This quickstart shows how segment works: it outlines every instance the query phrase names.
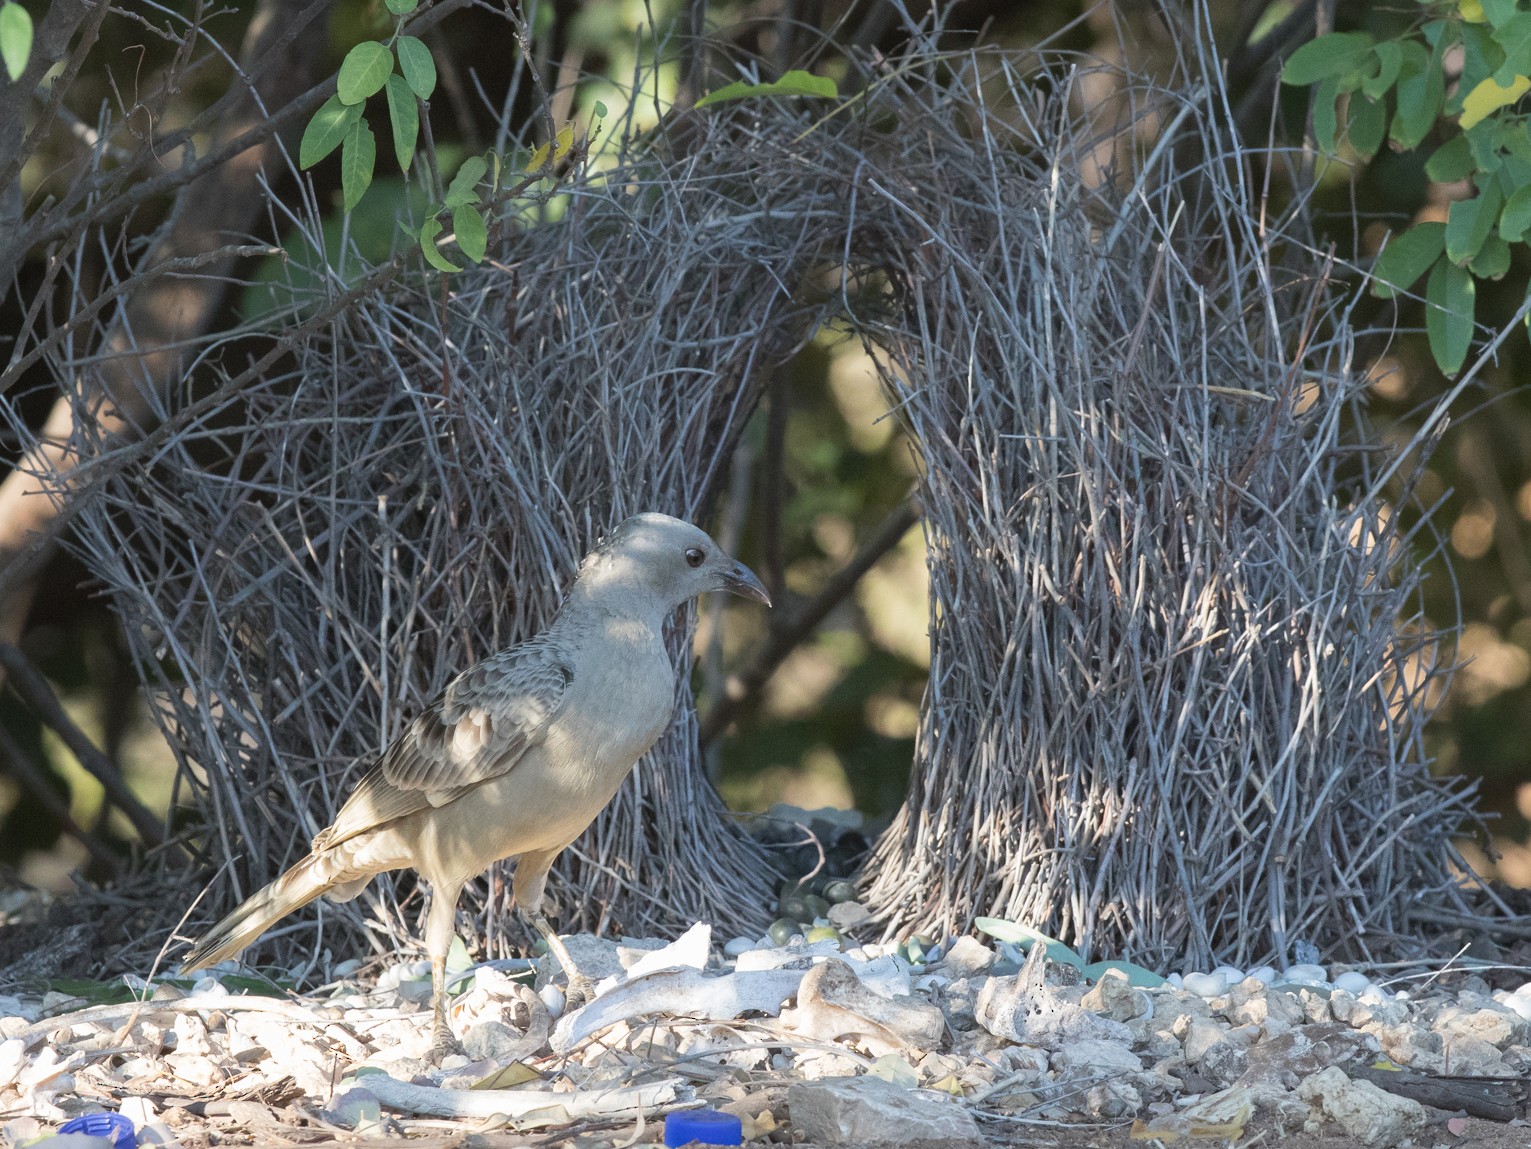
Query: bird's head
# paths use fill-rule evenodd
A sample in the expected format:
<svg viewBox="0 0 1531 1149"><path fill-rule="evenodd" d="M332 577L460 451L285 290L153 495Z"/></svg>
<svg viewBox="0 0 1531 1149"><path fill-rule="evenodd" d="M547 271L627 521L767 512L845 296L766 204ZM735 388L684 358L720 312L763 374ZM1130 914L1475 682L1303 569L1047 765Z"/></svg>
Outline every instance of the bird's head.
<svg viewBox="0 0 1531 1149"><path fill-rule="evenodd" d="M771 606L766 589L750 569L727 554L707 533L687 522L662 514L650 512L627 517L582 563L576 586L586 593L619 593L624 588L671 610L704 592L722 590Z"/></svg>

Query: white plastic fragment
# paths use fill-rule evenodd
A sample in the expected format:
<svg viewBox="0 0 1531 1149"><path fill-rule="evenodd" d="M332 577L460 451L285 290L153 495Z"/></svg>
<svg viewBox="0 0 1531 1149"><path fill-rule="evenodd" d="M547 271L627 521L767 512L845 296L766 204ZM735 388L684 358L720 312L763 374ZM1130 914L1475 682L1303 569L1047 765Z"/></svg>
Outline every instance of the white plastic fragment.
<svg viewBox="0 0 1531 1149"><path fill-rule="evenodd" d="M12 1038L0 1043L0 1089L3 1089L17 1080L25 1063L25 1046L20 1039Z"/></svg>
<svg viewBox="0 0 1531 1149"><path fill-rule="evenodd" d="M711 947L711 926L704 923L696 923L674 942L647 954L627 968L623 981L630 982L650 974L665 970L687 968L700 970L705 968Z"/></svg>
<svg viewBox="0 0 1531 1149"><path fill-rule="evenodd" d="M581 1009L560 1017L549 1043L555 1053L565 1053L584 1038L621 1020L657 1014L673 1014L713 1020L730 1020L747 1011L778 1015L784 1002L794 995L806 971L774 970L708 976L697 969L663 971L616 987Z"/></svg>
<svg viewBox="0 0 1531 1149"><path fill-rule="evenodd" d="M646 1110L675 1101L678 1077L638 1087L557 1092L547 1090L497 1089L473 1090L442 1089L402 1082L384 1073L367 1073L354 1081L389 1108L428 1116L485 1119L498 1116L524 1120L524 1128L553 1123L556 1119L540 1120L535 1116L538 1110L560 1110L570 1118L612 1117Z"/></svg>
<svg viewBox="0 0 1531 1149"><path fill-rule="evenodd" d="M738 973L773 969L810 959L840 955L839 943L831 939L792 947L775 947L750 950L739 956L735 968Z"/></svg>

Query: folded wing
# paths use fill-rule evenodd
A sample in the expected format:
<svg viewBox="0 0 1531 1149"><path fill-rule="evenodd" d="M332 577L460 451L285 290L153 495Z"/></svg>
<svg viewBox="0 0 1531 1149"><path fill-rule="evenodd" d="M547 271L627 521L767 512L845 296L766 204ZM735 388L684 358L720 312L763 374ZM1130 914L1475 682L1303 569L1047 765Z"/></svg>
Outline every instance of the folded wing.
<svg viewBox="0 0 1531 1149"><path fill-rule="evenodd" d="M572 670L557 645L541 637L491 656L457 677L383 753L338 814L333 824L313 840L316 852L402 817L450 802L485 782L508 773L541 738L566 701Z"/></svg>

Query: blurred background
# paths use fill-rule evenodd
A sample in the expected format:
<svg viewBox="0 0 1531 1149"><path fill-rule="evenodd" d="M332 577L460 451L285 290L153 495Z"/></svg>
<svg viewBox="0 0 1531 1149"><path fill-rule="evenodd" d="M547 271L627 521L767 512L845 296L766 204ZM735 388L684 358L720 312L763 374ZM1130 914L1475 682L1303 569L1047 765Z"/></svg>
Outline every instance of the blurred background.
<svg viewBox="0 0 1531 1149"><path fill-rule="evenodd" d="M775 802L860 809L875 825L902 801L927 665L927 593L922 534L905 509L916 465L860 343L826 329L772 380L737 460L714 534L787 594L786 618L817 602L824 617L754 690L748 673L773 638L763 613L712 602L701 609L697 680L710 768L726 801L737 810L763 810ZM1531 353L1524 330L1513 334L1457 408L1419 489L1437 530L1417 533L1430 623L1448 628L1461 618L1460 668L1428 739L1439 770L1479 779L1494 842L1463 841L1474 863L1516 885L1531 884L1531 395L1524 389ZM569 87L568 115L622 106L636 61L675 50L673 33L704 10L708 34L765 59L808 59L821 74L838 74L832 39L889 46L901 36L891 9L873 2L561 0L528 6L545 72ZM67 553L52 560L15 632L77 723L118 765L143 804L162 812L169 802L174 763L148 720L112 616ZM65 746L7 689L0 698L0 866L28 885L66 891L75 872L97 881L111 876L110 860L86 849L84 835L110 853L128 850L135 833ZM1413 3L1211 0L1216 36L1235 82L1236 111L1249 140L1302 145L1309 90L1277 86L1279 62L1320 27L1397 33L1418 17ZM1023 51L1043 46L1152 75L1169 66L1168 34L1151 4L994 0L950 5L945 22L953 42L988 41ZM1449 203L1472 194L1467 183L1432 183L1424 169L1431 148L1316 164L1318 230L1344 268L1367 265L1389 230L1445 216ZM502 15L465 5L427 35L443 76L430 121L442 154L479 151L493 142L493 112L477 93L503 91L516 54ZM1358 366L1371 377L1372 415L1386 437L1403 443L1448 388L1426 346L1419 302L1361 298L1354 322L1375 333L1361 342ZM167 63L174 47L131 18L104 21L94 62L69 91L70 109L87 124L100 101L122 102ZM334 7L321 74L331 74L351 44L392 27L382 0L345 0ZM1512 321L1531 277L1522 244L1508 273L1479 287L1477 315L1484 334ZM397 238L392 192L382 179L348 224L361 249L385 256ZM73 156L71 133L59 132L29 161L20 178L28 201L56 189ZM250 259L212 322L230 326L259 311L273 265ZM0 306L0 345L44 287L41 250L20 267L20 286ZM174 95L186 121L228 89L228 74L206 68ZM8 396L34 427L45 418L54 398L41 374ZM222 44L239 44L248 15L234 9L207 17ZM341 221L336 164L312 172L316 193ZM1085 77L1078 98L1109 110L1111 90ZM150 201L130 225L147 236L160 222ZM40 21L45 3L26 4ZM865 566L855 581L836 576Z"/></svg>

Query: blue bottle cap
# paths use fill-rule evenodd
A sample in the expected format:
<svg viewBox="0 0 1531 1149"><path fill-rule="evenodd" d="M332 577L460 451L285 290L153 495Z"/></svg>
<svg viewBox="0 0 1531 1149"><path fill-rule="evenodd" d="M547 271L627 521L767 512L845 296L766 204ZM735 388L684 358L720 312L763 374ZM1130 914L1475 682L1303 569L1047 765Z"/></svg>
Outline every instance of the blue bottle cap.
<svg viewBox="0 0 1531 1149"><path fill-rule="evenodd" d="M673 1112L665 1117L664 1144L669 1149L674 1149L694 1141L707 1145L737 1146L742 1144L742 1123L739 1117L714 1109L701 1109Z"/></svg>
<svg viewBox="0 0 1531 1149"><path fill-rule="evenodd" d="M57 1130L58 1134L80 1134L111 1139L114 1149L137 1149L136 1127L130 1118L115 1112L97 1112L79 1116L68 1121Z"/></svg>

